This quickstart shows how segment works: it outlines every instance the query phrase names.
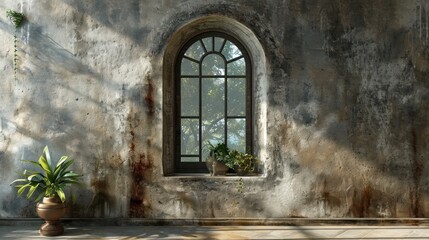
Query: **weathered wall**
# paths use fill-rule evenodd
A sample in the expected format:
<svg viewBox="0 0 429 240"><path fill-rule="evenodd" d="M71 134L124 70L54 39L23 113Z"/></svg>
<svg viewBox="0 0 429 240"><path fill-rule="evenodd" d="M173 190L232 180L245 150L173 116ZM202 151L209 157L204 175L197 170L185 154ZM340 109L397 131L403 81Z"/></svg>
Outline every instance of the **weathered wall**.
<svg viewBox="0 0 429 240"><path fill-rule="evenodd" d="M79 201L69 212L69 217L135 217L158 218L247 217L429 217L429 179L427 175L429 152L429 11L429 0L359 0L351 1L313 0L266 1L252 0L206 0L172 1L105 0L87 1L57 0L7 0L0 3L0 66L2 70L0 96L0 217L35 217L34 204L24 199L16 199L16 194L9 184L23 168L21 159L38 157L44 144L48 144L56 157L66 153L77 159L76 170L83 173L86 187L76 191ZM265 51L267 91L265 133L264 176L243 179L244 191L239 191L239 178L163 177L162 166L162 91L162 63L167 41L180 27L197 18L212 14L222 15L236 20L252 30ZM19 52L17 81L13 76L13 27L4 14L8 8L25 12L28 22L17 32Z"/></svg>

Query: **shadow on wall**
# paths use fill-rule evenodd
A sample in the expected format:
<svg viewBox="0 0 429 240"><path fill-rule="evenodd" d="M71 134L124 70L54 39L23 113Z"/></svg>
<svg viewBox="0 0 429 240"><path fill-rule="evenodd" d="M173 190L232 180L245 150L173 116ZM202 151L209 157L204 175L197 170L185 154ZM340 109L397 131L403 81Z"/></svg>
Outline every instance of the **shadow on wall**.
<svg viewBox="0 0 429 240"><path fill-rule="evenodd" d="M273 169L283 169L299 179L301 174L309 174L312 190L305 199L306 206L313 205L315 209L323 209L318 216L337 216L340 211L340 216L367 217L422 217L428 215L427 205L429 201L428 190L428 179L422 174L428 167L427 162L429 129L427 123L429 115L429 94L427 81L423 77L429 73L428 62L421 64L421 59L415 56L428 52L428 45L419 36L419 22L406 29L391 24L391 18L399 8L386 1L382 7L378 8L380 2L358 1L338 4L327 2L315 8L296 4L295 17L306 16L306 21L318 25L323 36L320 40L320 48L309 47L305 50L320 62L314 64L308 59L306 66L301 68L292 59L290 81L286 82L284 101L277 99L279 106L275 106L271 112L285 114L283 119L270 126L274 141L272 148L275 159L281 159L288 155L288 161L275 161ZM415 8L419 17L422 10L425 15L427 7L423 4ZM368 20L367 15L381 17ZM296 212L307 213L298 206ZM356 9L356 4L362 7Z"/></svg>
<svg viewBox="0 0 429 240"><path fill-rule="evenodd" d="M158 5L162 3L156 3L148 4L138 0L130 0L125 3L126 4L115 1L97 1L91 2L69 1L63 1L63 2L76 10L76 14L88 15L97 21L97 23L107 27L120 34L132 40L136 44L143 44L146 37L150 30L146 28L147 22L143 22L144 20L151 21L150 14L158 14L162 15L162 12L154 5ZM147 9L151 7L154 9Z"/></svg>
<svg viewBox="0 0 429 240"><path fill-rule="evenodd" d="M313 173L312 192L305 200L310 204L321 204L328 216L340 210L342 216L370 217L397 216L425 216L426 180L421 177L426 165L423 160L427 154L427 129L425 121L428 117L427 104L427 87L424 80L426 70L412 69L410 63L417 61L416 56L406 55L416 51L426 51L427 47L422 45L416 50L414 42L407 42L407 34L419 34L414 31L407 33L405 29L393 30L385 16L395 16L396 6L385 7L390 3L374 3L370 1L337 4L322 0L313 7L292 0L289 6L292 19L290 25L285 24L285 42L305 42L304 36L300 36L296 18L305 16L308 23L320 27L319 33L322 37L322 64L305 66L300 71L293 68L301 64L298 60L310 61L302 56L302 52L295 50L291 54L297 54L286 59L276 58L276 54L289 56L288 48L272 39L282 39L274 33L271 39L260 32L263 19L251 23L239 13L237 18L252 27L265 45L270 45L267 49L269 58L274 66L271 78L276 82L270 88L271 97L270 102L272 109L285 117L271 125L270 134L273 140L272 151L274 166L270 180L282 179L283 171L290 172L298 178L302 171ZM181 19L167 29L172 32L179 24L199 15L221 12L226 15L234 15L241 12L233 4L208 5L198 10L177 11L175 16ZM113 25L111 19L121 16L121 12L114 13L109 4L88 6L78 5L72 6L78 9L105 8L103 13L92 15L101 23L123 34L123 30ZM367 32L374 34L366 39L358 39L358 35ZM297 152L297 158L284 159L292 151ZM395 59L404 54L407 58L398 64ZM302 51L309 51L304 46L295 46ZM159 38L165 40L169 35L160 34ZM395 47L398 39L403 39L399 47ZM382 16L381 22L370 17ZM153 54L159 54L161 50L155 50ZM190 11L196 11L191 14L182 14ZM303 211L296 209L298 214Z"/></svg>
<svg viewBox="0 0 429 240"><path fill-rule="evenodd" d="M121 166L125 161L120 154L114 151L114 144L122 139L116 139L110 127L115 126L118 116L108 110L116 107L103 102L102 98L93 97L90 92L82 91L82 87L89 83L102 85L105 91L117 91L122 88L90 68L87 64L46 35L42 34L42 27L30 22L27 42L19 50L25 58L20 69L25 77L21 76L19 80L13 84L15 89L11 89L18 99L15 106L9 106L14 108L14 116L1 116L11 135L6 137L12 139L26 141L30 139L42 146L48 144L61 151L70 153L82 159L75 164L85 176L86 182L92 181L93 192L89 192L85 190L79 191L83 198L91 198L87 201L88 206L83 205L80 212L71 212L71 217L88 216L105 216L118 215L115 201L107 191L114 191L126 178L119 179L114 187L108 189L106 184L97 184L109 172L118 173ZM10 205L5 202L16 197L12 192L6 191L2 198L2 209L24 209L19 213L2 213L1 216L8 215L26 217L36 217L35 211L28 211L34 206L30 202L26 208L21 201L14 201ZM12 151L12 146L5 146L4 151L1 155L1 161L9 164L1 164L3 181L8 181L15 178L14 171L18 165L12 164L14 157L7 154ZM35 155L28 147L22 147L21 151L26 152L26 156ZM6 24L0 21L0 28L11 34ZM107 123L100 127L94 126L94 122L98 121ZM107 203L110 213L105 212ZM134 92L139 92L139 90L130 89ZM121 138L127 138L126 134ZM63 80L67 78L67 83ZM126 191L126 186L122 189Z"/></svg>
<svg viewBox="0 0 429 240"><path fill-rule="evenodd" d="M427 166L429 132L427 122L429 118L428 67L427 54L429 50L420 33L423 19L419 19L410 31L399 26L391 26L388 20L395 16L399 7L389 1L376 2L372 1L335 2L321 0L313 6L306 5L305 1L290 1L289 9L291 21L284 23L284 37L273 31L262 32L265 19L261 18L251 24L252 17L243 16L239 5L226 4L210 5L197 10L176 11L179 20L171 18L172 25L165 27L169 34L161 35L156 39L166 40L179 24L203 14L218 13L235 16L253 28L263 44L267 46L267 55L273 66L271 89L269 131L273 168L268 177L269 183L268 189L276 192L289 190L284 182L287 174L300 181L293 190L302 193L296 188L311 188L310 192L291 210L291 214L311 216L310 212L301 209L303 205L323 209L319 216L383 217L428 217L428 180L423 173ZM22 98L16 107L16 113L20 121L7 120L16 126L17 132L39 142L53 141L56 146L63 147L65 142L70 142L69 151L87 153L86 158L96 163L91 169L99 184L94 183L93 208L102 212L106 204L116 205L107 192L109 186L98 169L108 168L110 161L117 162L118 155L94 152L93 140L97 140L102 149L111 149L115 142L106 135L110 128L91 128L91 124L85 125L82 121L93 121L93 109L69 105L62 109L50 103L51 99L40 86L69 90L73 94L89 100L98 113L108 107L97 99L61 81L49 82L45 80L66 76L82 75L94 80L108 91L117 91L123 87L106 79L50 38L42 34L39 26L32 24L29 42L31 48L29 58L36 71L24 69L25 73L38 81L27 81L36 94L44 97L30 101ZM140 44L146 40L149 30L138 24L143 19L141 2L134 0L127 4L112 1L80 2L63 2L81 13L89 15L102 24ZM321 36L317 51L301 45L289 53L286 42L306 42L305 32L297 26L298 18L304 18L307 23L316 28L316 35ZM154 183L143 184L150 177L137 172L132 174L136 185L135 195L137 209L144 202L140 197L146 193L141 189L155 187ZM131 99L139 110L145 110L146 105L153 104L153 94L146 102L136 99L144 99L140 92L141 85L132 90L137 94ZM244 198L244 205L265 211L256 203L264 200ZM132 139L136 134L128 128L140 127L133 120L122 134ZM313 64L303 53L319 56L321 63ZM154 55L161 53L163 40L151 50ZM85 116L79 119L69 115L72 108ZM25 125L35 116L40 117L35 127ZM5 23L0 22L0 28L12 34ZM50 112L49 122L41 116L42 112ZM135 162L143 156L139 150L134 156ZM421 4L415 12L428 11ZM132 140L129 149L135 148L135 144ZM312 180L304 182L306 175ZM284 39L280 44L274 39Z"/></svg>

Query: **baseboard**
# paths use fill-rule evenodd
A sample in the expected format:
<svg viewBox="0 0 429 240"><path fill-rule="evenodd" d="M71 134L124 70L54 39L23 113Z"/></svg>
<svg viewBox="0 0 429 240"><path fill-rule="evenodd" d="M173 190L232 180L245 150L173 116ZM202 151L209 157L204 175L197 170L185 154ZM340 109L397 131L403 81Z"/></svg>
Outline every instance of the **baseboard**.
<svg viewBox="0 0 429 240"><path fill-rule="evenodd" d="M429 225L429 218L206 218L184 219L157 219L135 218L64 218L63 221L66 226L152 226L306 226L329 225ZM44 222L38 218L0 218L0 226L8 226L39 225Z"/></svg>

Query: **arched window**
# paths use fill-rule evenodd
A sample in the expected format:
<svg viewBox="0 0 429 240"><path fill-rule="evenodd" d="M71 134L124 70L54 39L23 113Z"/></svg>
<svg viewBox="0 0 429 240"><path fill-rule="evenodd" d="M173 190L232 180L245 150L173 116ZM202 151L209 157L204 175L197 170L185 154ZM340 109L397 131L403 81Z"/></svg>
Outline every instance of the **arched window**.
<svg viewBox="0 0 429 240"><path fill-rule="evenodd" d="M266 58L264 49L253 31L245 25L232 18L219 15L211 15L197 18L183 25L172 33L165 44L162 63L162 169L164 176L173 176L180 173L208 173L205 164L205 157L208 153L202 150L207 141L217 142L223 141L231 148L253 153L261 160L261 166L258 170L261 176L266 173L266 163L270 161L267 154L267 98L268 80Z"/></svg>
<svg viewBox="0 0 429 240"><path fill-rule="evenodd" d="M177 57L175 65L175 82L174 147L175 172L182 173L191 173L208 172L204 162L209 152L203 150L208 142L214 143L225 142L229 148L245 152L252 152L252 97L251 62L245 47L238 40L227 34L215 30L197 35L184 44Z"/></svg>

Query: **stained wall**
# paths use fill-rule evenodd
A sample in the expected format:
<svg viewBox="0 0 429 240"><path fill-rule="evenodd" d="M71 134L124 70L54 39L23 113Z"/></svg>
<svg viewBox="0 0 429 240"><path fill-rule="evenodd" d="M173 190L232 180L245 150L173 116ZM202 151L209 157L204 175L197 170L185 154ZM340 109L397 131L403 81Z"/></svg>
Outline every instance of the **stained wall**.
<svg viewBox="0 0 429 240"><path fill-rule="evenodd" d="M4 14L0 14L0 67L2 72L0 93L0 218L35 216L33 203L17 196L10 183L24 167L20 159L36 159L44 146L48 144L55 158L67 154L76 159L75 170L83 173L84 188L74 190L78 200L68 212L69 217L203 218L244 217L262 218L277 217L429 217L429 179L427 175L429 151L429 33L429 0L359 0L353 1L309 0L269 1L247 0L162 1L114 0L79 1L63 0L7 0L0 2L0 13L12 9L24 12L28 20L17 32L18 58L16 80L13 69L13 26ZM230 177L165 177L163 170L163 125L163 98L163 64L167 45L176 32L189 23L204 16L219 16L233 19L252 31L264 53L264 72L255 91L263 95L256 103L266 109L257 120L256 153L262 159L261 176L244 178Z"/></svg>

